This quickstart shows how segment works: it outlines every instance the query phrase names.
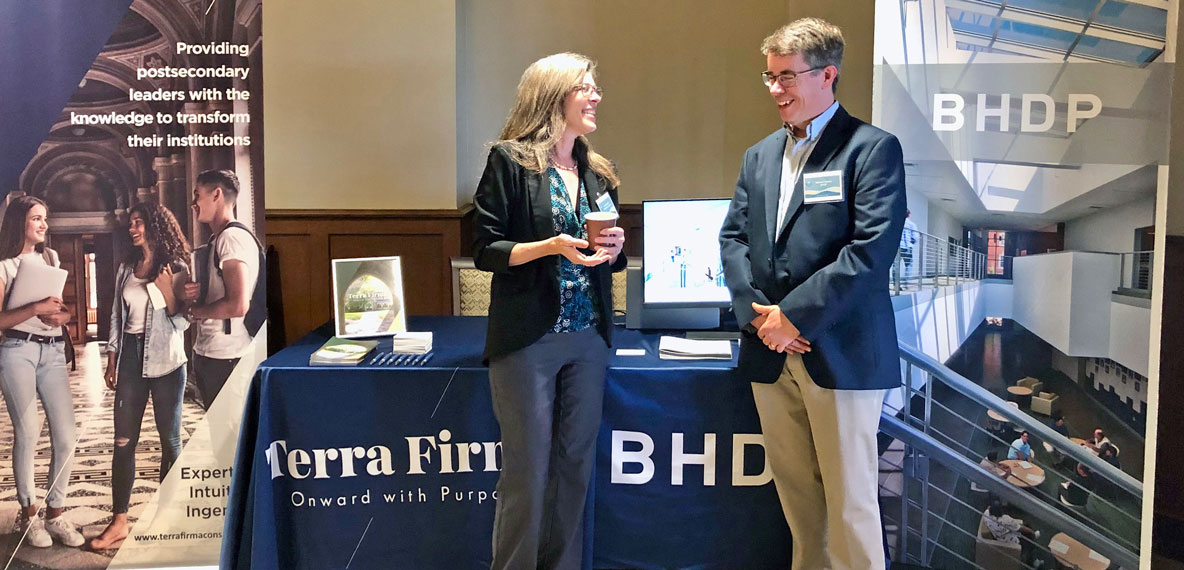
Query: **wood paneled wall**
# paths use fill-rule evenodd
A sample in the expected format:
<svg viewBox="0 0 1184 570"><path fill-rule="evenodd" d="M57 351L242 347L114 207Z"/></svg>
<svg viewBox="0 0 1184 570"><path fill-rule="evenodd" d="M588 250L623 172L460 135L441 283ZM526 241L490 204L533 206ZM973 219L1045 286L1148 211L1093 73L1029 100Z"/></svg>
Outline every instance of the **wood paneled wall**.
<svg viewBox="0 0 1184 570"><path fill-rule="evenodd" d="M402 257L407 310L410 315L444 315L452 313L450 257L470 257L472 209L459 210L398 210L376 211L341 210L267 210L264 240L268 246L274 246L279 275L269 275L269 285L280 289L281 305L269 307L269 311L281 310L285 341L291 342L332 318L331 259L398 255ZM621 226L628 232L626 254L633 256L641 253L641 205L623 205Z"/></svg>
<svg viewBox="0 0 1184 570"><path fill-rule="evenodd" d="M285 340L291 342L332 318L331 259L398 255L403 258L404 290L409 314L422 315L447 314L451 312L451 284L449 258L462 252L461 229L464 213L458 210L390 211L268 210L266 216L265 233L267 245L274 246L280 274L269 276L269 286L280 288Z"/></svg>

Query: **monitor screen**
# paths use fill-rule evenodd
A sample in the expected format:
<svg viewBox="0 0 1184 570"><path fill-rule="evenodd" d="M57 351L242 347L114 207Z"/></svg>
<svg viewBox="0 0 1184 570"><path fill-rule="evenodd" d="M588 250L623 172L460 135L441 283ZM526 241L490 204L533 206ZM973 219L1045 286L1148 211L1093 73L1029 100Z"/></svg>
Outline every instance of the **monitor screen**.
<svg viewBox="0 0 1184 570"><path fill-rule="evenodd" d="M730 307L730 295L724 280L719 244L719 233L730 204L730 199L689 199L677 200L644 201L642 210L643 218L643 301L646 306L681 307Z"/></svg>

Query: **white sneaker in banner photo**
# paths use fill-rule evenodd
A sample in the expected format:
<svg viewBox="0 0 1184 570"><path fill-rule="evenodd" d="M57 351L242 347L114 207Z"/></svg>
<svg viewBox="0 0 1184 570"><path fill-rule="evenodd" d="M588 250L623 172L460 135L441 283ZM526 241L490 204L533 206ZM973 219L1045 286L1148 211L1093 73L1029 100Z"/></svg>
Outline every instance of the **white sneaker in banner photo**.
<svg viewBox="0 0 1184 570"><path fill-rule="evenodd" d="M49 533L46 531L45 524L42 518L37 516L26 519L22 519L18 521L18 533L25 537L28 544L34 547L43 548L51 546L53 541Z"/></svg>
<svg viewBox="0 0 1184 570"><path fill-rule="evenodd" d="M60 515L57 517L46 520L44 525L47 532L62 545L73 547L83 546L84 538L71 521L67 520L65 516Z"/></svg>

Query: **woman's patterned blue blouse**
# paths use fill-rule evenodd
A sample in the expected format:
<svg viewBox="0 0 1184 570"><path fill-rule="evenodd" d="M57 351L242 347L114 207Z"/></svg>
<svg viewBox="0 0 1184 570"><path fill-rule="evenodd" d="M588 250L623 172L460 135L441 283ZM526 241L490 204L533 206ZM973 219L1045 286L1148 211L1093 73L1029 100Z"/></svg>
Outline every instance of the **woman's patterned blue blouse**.
<svg viewBox="0 0 1184 570"><path fill-rule="evenodd" d="M594 268L578 265L561 256L559 261L560 295L560 315L550 331L558 333L579 331L596 325L599 319L599 300L594 293L592 282ZM586 232L581 222L590 210L584 184L580 181L579 201L580 215L576 216L563 181L553 166L547 171L550 182L553 227L556 234L564 233L579 239L587 239Z"/></svg>

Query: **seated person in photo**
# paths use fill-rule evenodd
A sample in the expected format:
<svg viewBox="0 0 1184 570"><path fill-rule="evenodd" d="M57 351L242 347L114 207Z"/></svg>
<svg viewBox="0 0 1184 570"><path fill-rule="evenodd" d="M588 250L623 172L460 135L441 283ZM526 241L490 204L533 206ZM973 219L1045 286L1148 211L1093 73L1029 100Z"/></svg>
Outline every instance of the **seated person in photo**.
<svg viewBox="0 0 1184 570"><path fill-rule="evenodd" d="M1118 495L1118 487L1110 480L1098 476L1095 485L1095 491L1104 498L1112 500ZM1104 443L1099 448L1099 457L1117 469L1121 469L1121 467L1117 452L1117 448L1110 443Z"/></svg>
<svg viewBox="0 0 1184 570"><path fill-rule="evenodd" d="M1117 448L1112 443L1107 442L1102 444L1098 447L1099 457L1116 468L1121 469L1120 461L1118 457Z"/></svg>
<svg viewBox="0 0 1184 570"><path fill-rule="evenodd" d="M1089 441L1085 444L1092 449L1097 450L1104 444L1109 444L1110 441L1101 428L1095 428L1092 440Z"/></svg>
<svg viewBox="0 0 1184 570"><path fill-rule="evenodd" d="M1086 506L1090 492L1094 489L1094 480L1091 472L1089 468L1079 463L1075 473L1069 483L1068 487L1062 491L1063 498L1072 505L1082 507Z"/></svg>
<svg viewBox="0 0 1184 570"><path fill-rule="evenodd" d="M1052 461L1054 465L1059 465L1067 458L1060 449L1055 448L1051 442L1045 441L1043 445L1046 451L1050 453ZM1068 428L1065 423L1063 415L1058 414L1054 419L1050 427L1060 435L1066 438L1070 438Z"/></svg>
<svg viewBox="0 0 1184 570"><path fill-rule="evenodd" d="M998 452L994 451L989 451L984 459L980 463L981 466L988 470L993 472L1001 478L1005 478L1011 474L1011 469L1008 465L1000 464L998 458Z"/></svg>
<svg viewBox="0 0 1184 570"><path fill-rule="evenodd" d="M1059 434L1067 438L1070 437L1067 426L1065 425L1064 416L1062 415L1057 415L1051 428Z"/></svg>
<svg viewBox="0 0 1184 570"><path fill-rule="evenodd" d="M1035 563L1037 568L1042 565L1042 561L1032 561L1034 540L1039 539L1039 532L1023 524L1023 520L1014 518L1004 513L1002 502L996 497L981 517L994 540L1011 544L1019 544L1021 548L1021 555L1025 563ZM1021 541L1021 536L1029 539Z"/></svg>
<svg viewBox="0 0 1184 570"><path fill-rule="evenodd" d="M1011 467L998 463L998 452L994 451L989 451L986 456L980 461L979 465L989 472L991 472L1002 478L1006 479L1011 473ZM988 490L980 487L972 481L971 485L972 489L980 493Z"/></svg>
<svg viewBox="0 0 1184 570"><path fill-rule="evenodd" d="M1008 452L1008 459L1027 461L1032 461L1033 455L1031 447L1029 443L1029 432L1023 431L1018 439L1014 440L1011 445Z"/></svg>

